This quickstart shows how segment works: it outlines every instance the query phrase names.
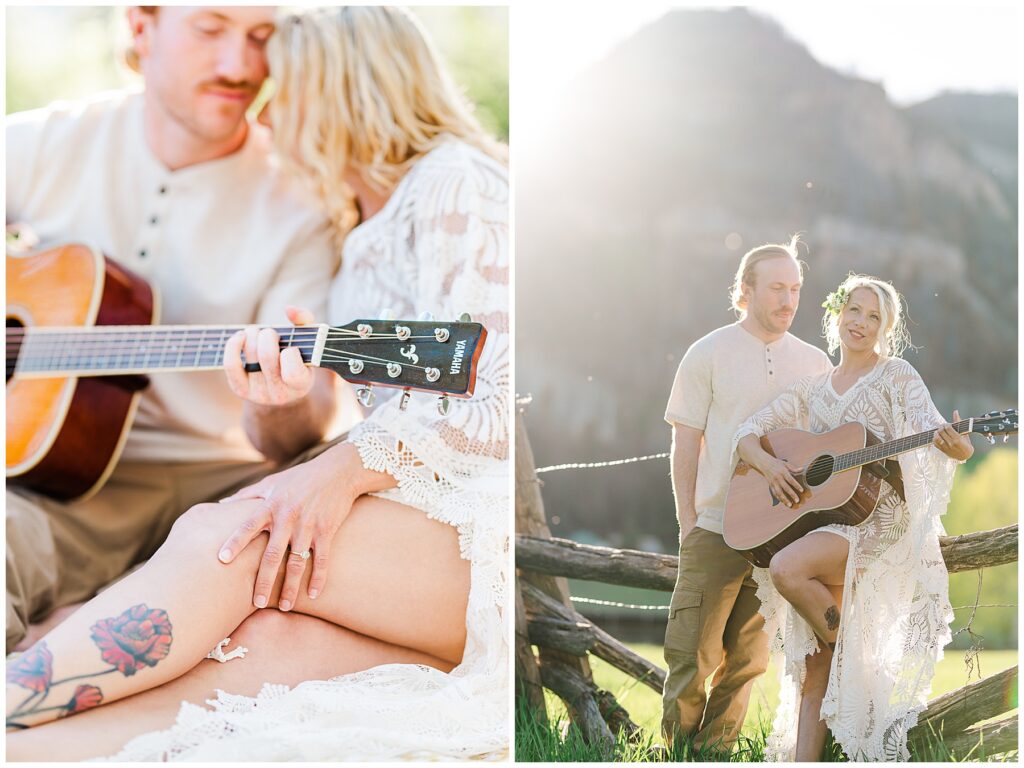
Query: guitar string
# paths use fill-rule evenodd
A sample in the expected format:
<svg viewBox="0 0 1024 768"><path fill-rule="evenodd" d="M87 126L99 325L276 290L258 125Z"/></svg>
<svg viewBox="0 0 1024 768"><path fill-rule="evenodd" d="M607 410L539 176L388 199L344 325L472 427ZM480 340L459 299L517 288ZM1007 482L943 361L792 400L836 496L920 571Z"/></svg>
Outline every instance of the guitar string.
<svg viewBox="0 0 1024 768"><path fill-rule="evenodd" d="M350 360L356 360L371 364L386 366L393 363L399 365L404 369L425 370L430 366L420 365L407 361L394 360L382 357L340 352L333 350L324 350L320 361L335 362L346 362ZM213 360L210 364L217 367L223 365L222 349L217 349L213 355ZM92 368L76 368L75 371L87 371L98 370ZM149 367L161 367L158 363ZM33 372L47 369L32 369ZM26 372L24 367L21 367L22 372ZM304 360L305 364L311 361Z"/></svg>
<svg viewBox="0 0 1024 768"><path fill-rule="evenodd" d="M915 435L849 452L833 458L833 470L825 468L811 470L806 475L808 482L814 480L816 485L831 475L837 474L901 453L921 447L931 442L938 429L932 429ZM970 419L957 422L951 425L961 434L965 434L966 430L961 431L961 427L969 426ZM889 449L893 449L890 454Z"/></svg>

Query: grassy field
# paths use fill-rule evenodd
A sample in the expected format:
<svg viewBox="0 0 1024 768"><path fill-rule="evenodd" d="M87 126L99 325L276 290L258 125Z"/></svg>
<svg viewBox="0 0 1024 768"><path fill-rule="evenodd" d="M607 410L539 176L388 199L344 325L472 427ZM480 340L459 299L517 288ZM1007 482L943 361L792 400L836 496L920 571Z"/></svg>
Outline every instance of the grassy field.
<svg viewBox="0 0 1024 768"><path fill-rule="evenodd" d="M598 687L611 692L628 712L632 720L645 730L640 746L621 744L616 756L622 761L643 761L652 759L650 746L663 744L660 736L661 702L660 695L592 655L591 662L595 681ZM778 680L774 669L770 667L766 675L756 682L743 732L745 737L731 760L754 761L762 759L764 737L770 726L778 699ZM970 679L963 651L948 651L938 666L933 683L932 698L962 686L970 680L988 676L1017 664L1017 650L981 651ZM519 718L517 722L517 760L583 761L596 759L571 731L557 744L553 734L532 734L526 739L522 732L530 728ZM632 649L661 667L665 665L660 645L630 644ZM549 719L563 723L567 720L564 705L552 694L546 691ZM693 760L714 759L713 755L675 754L661 757L665 759ZM942 759L933 754L932 759Z"/></svg>

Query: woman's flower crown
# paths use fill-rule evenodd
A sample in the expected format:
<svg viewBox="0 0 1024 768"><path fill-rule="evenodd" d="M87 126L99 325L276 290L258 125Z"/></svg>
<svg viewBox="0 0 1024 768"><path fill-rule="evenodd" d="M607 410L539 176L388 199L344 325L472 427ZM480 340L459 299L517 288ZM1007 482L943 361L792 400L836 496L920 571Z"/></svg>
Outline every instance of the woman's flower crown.
<svg viewBox="0 0 1024 768"><path fill-rule="evenodd" d="M836 290L828 294L821 306L826 309L832 314L838 316L848 300L849 294L846 288L841 287Z"/></svg>

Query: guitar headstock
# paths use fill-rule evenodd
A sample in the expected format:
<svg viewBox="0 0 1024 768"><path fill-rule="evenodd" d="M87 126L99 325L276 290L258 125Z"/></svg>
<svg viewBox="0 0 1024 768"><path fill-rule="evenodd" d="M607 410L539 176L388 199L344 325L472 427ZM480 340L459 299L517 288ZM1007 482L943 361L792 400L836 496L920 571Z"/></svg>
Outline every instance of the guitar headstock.
<svg viewBox="0 0 1024 768"><path fill-rule="evenodd" d="M1018 433L1018 416L1017 409L1013 408L1000 411L993 411L973 419L972 431L985 436L990 442L994 442L997 435L1002 435L1005 443L1009 436Z"/></svg>
<svg viewBox="0 0 1024 768"><path fill-rule="evenodd" d="M366 385L375 384L467 398L472 396L475 386L478 361L486 339L486 330L480 323L367 319L359 319L342 326L330 326L319 365L333 370L349 382Z"/></svg>

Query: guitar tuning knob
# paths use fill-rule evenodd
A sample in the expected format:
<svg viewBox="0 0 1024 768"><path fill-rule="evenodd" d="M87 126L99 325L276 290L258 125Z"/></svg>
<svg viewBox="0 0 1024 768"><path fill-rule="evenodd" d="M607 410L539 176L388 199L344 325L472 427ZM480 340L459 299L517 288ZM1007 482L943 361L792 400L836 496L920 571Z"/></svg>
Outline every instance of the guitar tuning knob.
<svg viewBox="0 0 1024 768"><path fill-rule="evenodd" d="M350 359L348 362L349 371L353 374L358 374L362 372L364 368L364 364L362 360L356 359Z"/></svg>
<svg viewBox="0 0 1024 768"><path fill-rule="evenodd" d="M390 320L394 319L394 311L390 308L383 308L380 313L380 319L385 320Z"/></svg>
<svg viewBox="0 0 1024 768"><path fill-rule="evenodd" d="M367 408L373 407L375 400L375 394L372 389L372 385L367 385L369 386L362 387L357 390L357 399L360 404Z"/></svg>
<svg viewBox="0 0 1024 768"><path fill-rule="evenodd" d="M427 381L432 383L438 381L440 377L440 369L432 367L427 367L425 370L425 377Z"/></svg>
<svg viewBox="0 0 1024 768"><path fill-rule="evenodd" d="M396 363L390 362L387 365L387 372L388 376L392 378L396 378L401 374L402 370L402 366Z"/></svg>
<svg viewBox="0 0 1024 768"><path fill-rule="evenodd" d="M446 394L440 397L438 401L438 412L443 416L447 416L451 408L451 402L449 396Z"/></svg>
<svg viewBox="0 0 1024 768"><path fill-rule="evenodd" d="M434 332L435 339L441 343L447 342L450 337L450 331L446 328L436 328Z"/></svg>
<svg viewBox="0 0 1024 768"><path fill-rule="evenodd" d="M401 412L407 410L410 399L411 398L411 394L409 389L404 389L401 395L399 403L399 408Z"/></svg>
<svg viewBox="0 0 1024 768"><path fill-rule="evenodd" d="M467 313L461 313L459 316L459 322L467 323L472 322L471 314Z"/></svg>
<svg viewBox="0 0 1024 768"><path fill-rule="evenodd" d="M1004 443L1008 442L1009 438L1009 435L1004 433L1002 442Z"/></svg>
<svg viewBox="0 0 1024 768"><path fill-rule="evenodd" d="M986 434L985 437L988 441L990 444L994 445L995 443L995 439L994 435L990 434Z"/></svg>
<svg viewBox="0 0 1024 768"><path fill-rule="evenodd" d="M423 322L428 322L433 320L433 316L431 312L427 311L423 311L418 317L418 321Z"/></svg>
<svg viewBox="0 0 1024 768"><path fill-rule="evenodd" d="M362 323L357 326L357 331L360 337L364 338L368 338L372 333L372 326L366 323Z"/></svg>
<svg viewBox="0 0 1024 768"><path fill-rule="evenodd" d="M400 325L396 325L395 330L396 338L401 341L405 341L409 339L411 335L411 329L407 326Z"/></svg>

